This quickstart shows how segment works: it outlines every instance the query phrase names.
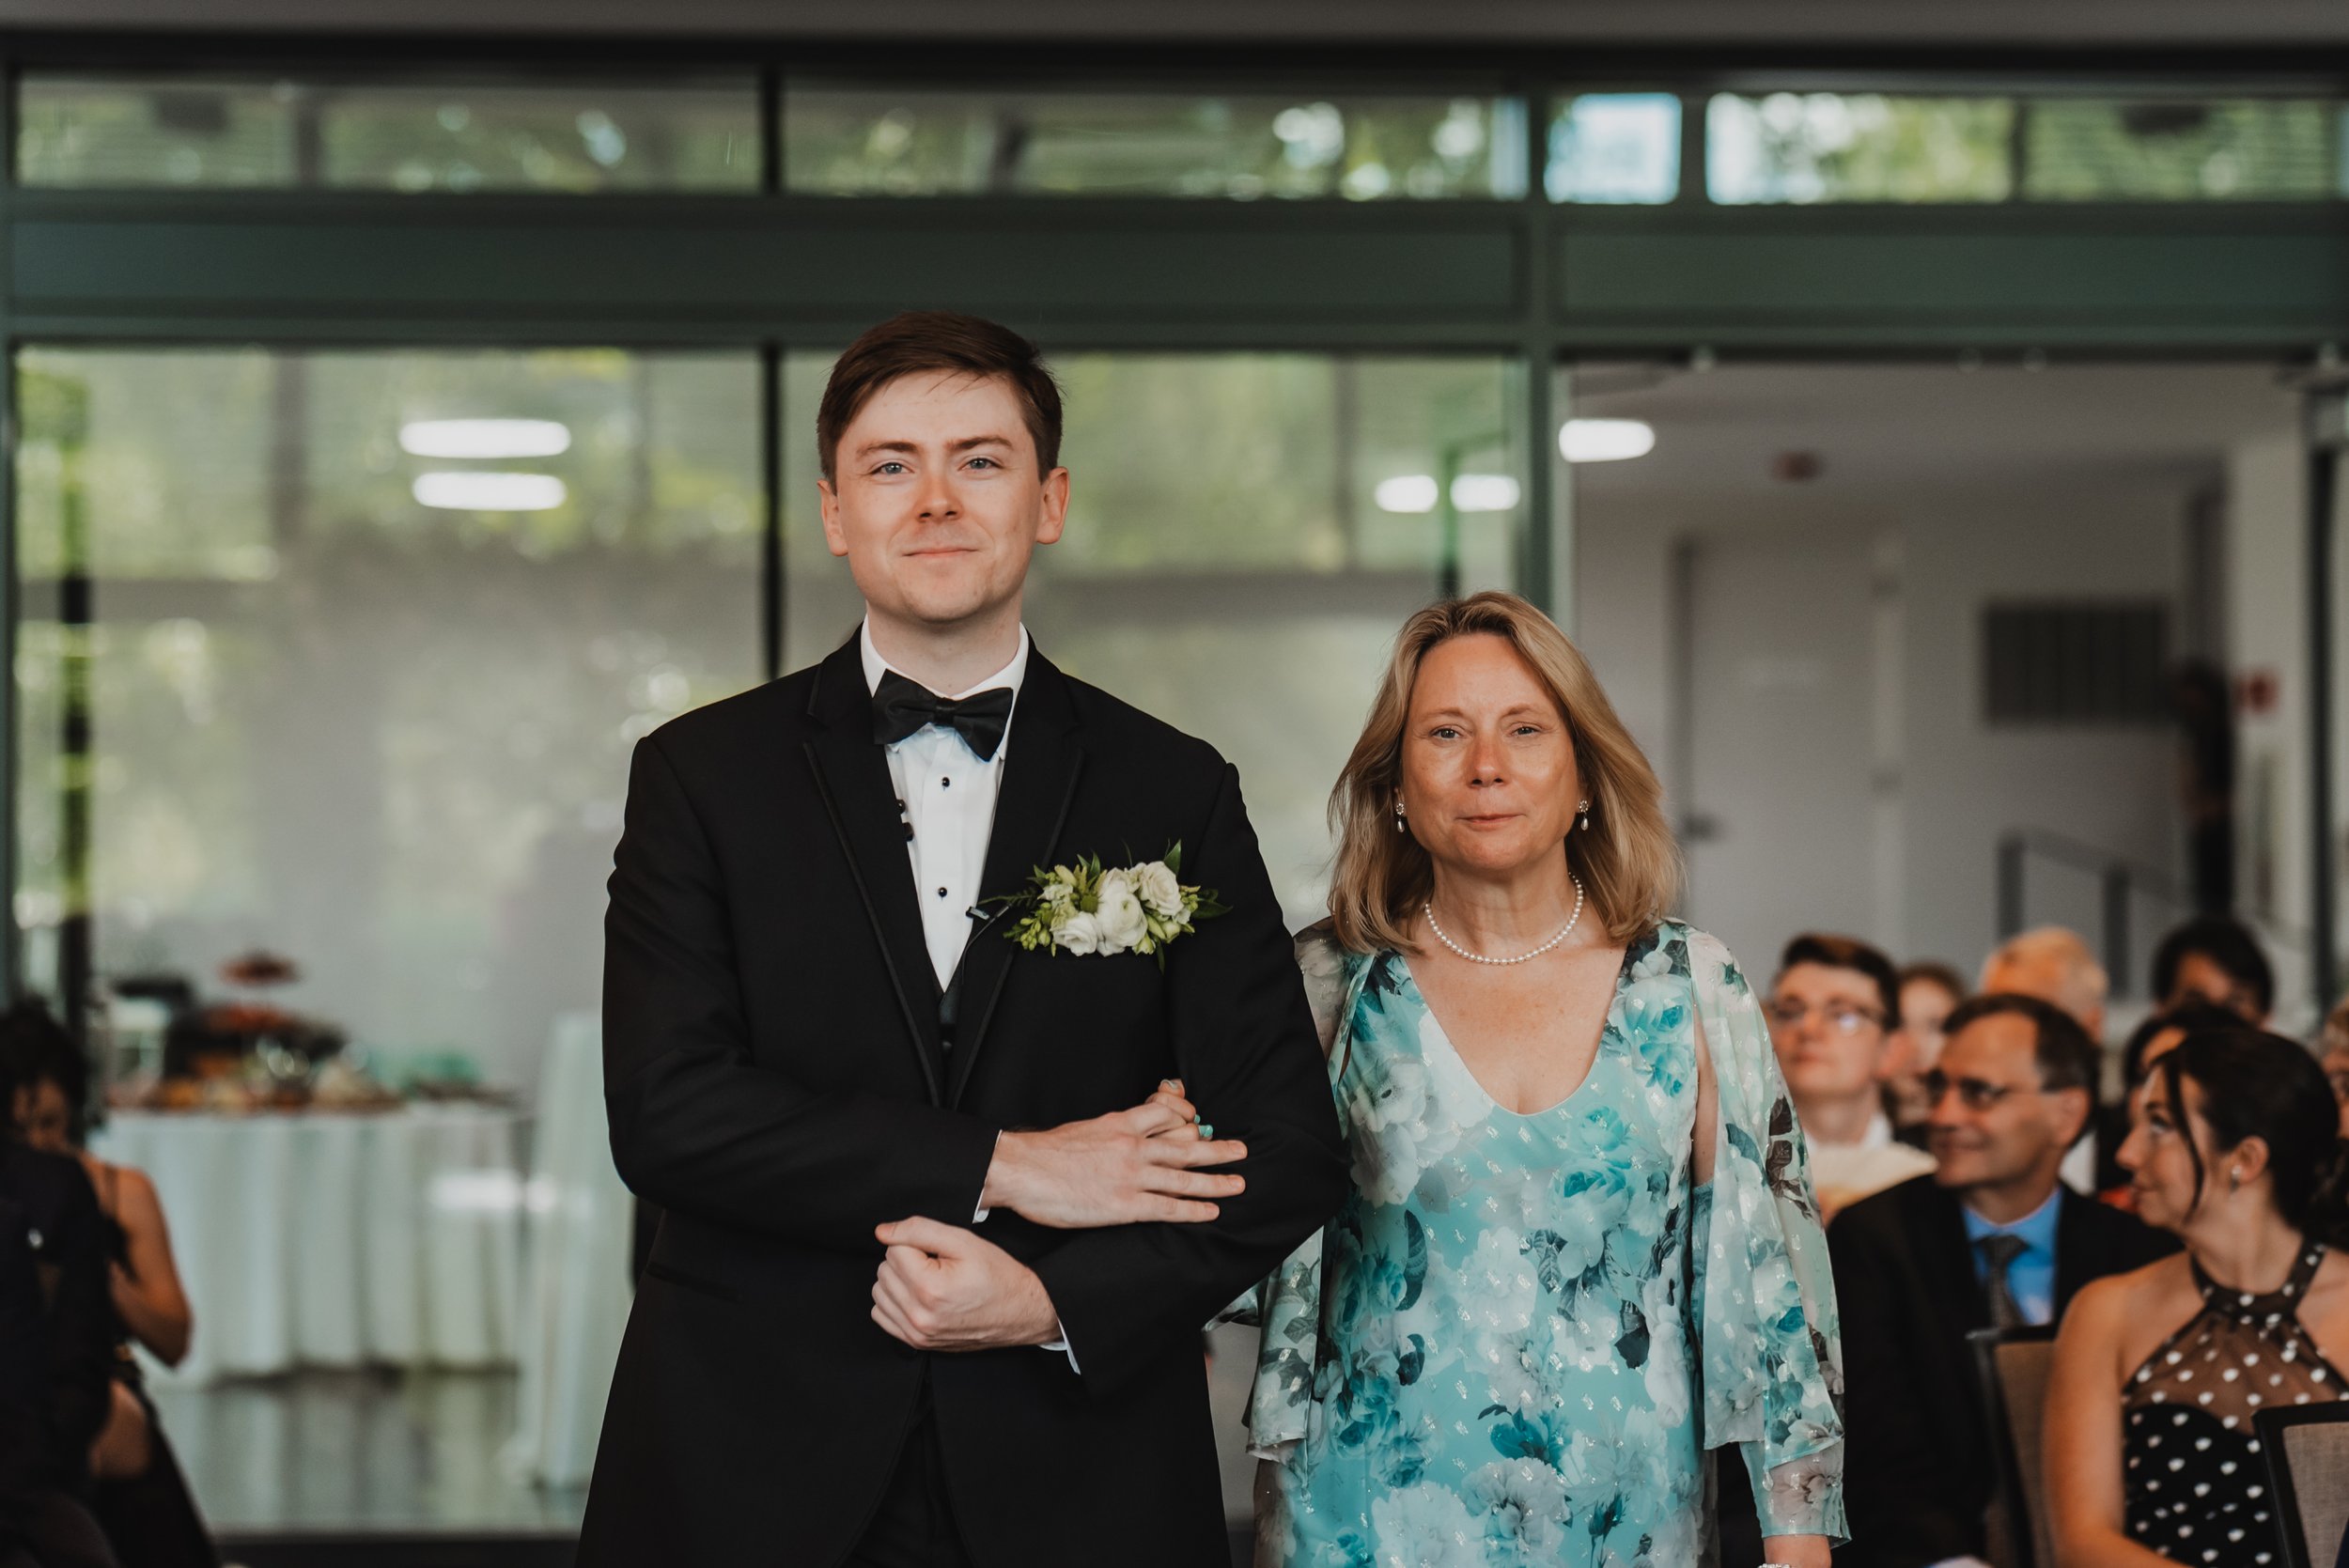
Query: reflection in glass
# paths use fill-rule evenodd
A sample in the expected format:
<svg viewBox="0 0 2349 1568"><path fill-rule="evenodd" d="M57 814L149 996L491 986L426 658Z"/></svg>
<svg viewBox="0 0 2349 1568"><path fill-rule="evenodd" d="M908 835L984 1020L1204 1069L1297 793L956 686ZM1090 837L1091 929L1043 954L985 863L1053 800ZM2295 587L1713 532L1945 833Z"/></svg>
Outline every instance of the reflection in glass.
<svg viewBox="0 0 2349 1568"><path fill-rule="evenodd" d="M38 349L20 354L18 737L18 910L33 988L57 995L66 921L86 912L96 980L172 972L216 998L222 961L257 947L290 955L303 978L280 993L288 1008L339 1024L382 1061L460 1058L488 1081L528 1088L558 1016L598 1007L602 893L634 740L667 718L757 679L757 368L752 355L565 350L525 353ZM530 474L402 450L401 432L424 421L530 418L567 429L568 449L530 458ZM535 478L537 494L418 499L428 481L504 482ZM67 743L72 689L87 683L87 753ZM74 789L87 782L87 856L70 843ZM90 622L76 624L66 584L89 582Z"/></svg>
<svg viewBox="0 0 2349 1568"><path fill-rule="evenodd" d="M785 183L795 192L850 195L1067 194L1211 197L1341 197L1352 200L1518 196L1526 186L1522 106L1515 100L1474 98L1343 98L1149 93L962 92L792 83L785 92Z"/></svg>
<svg viewBox="0 0 2349 1568"><path fill-rule="evenodd" d="M1064 458L1072 476L1066 535L1037 555L1028 615L1039 645L1066 669L1213 743L1239 768L1252 821L1292 926L1321 916L1330 846L1322 812L1401 621L1444 588L1515 587L1527 520L1521 408L1507 361L1480 358L1361 358L1302 354L1088 354L1061 355L1053 364L1068 396ZM816 513L812 416L833 356L804 352L787 362L786 409L792 425L786 493L788 665L818 660L854 631L861 606L845 567L827 553Z"/></svg>
<svg viewBox="0 0 2349 1568"><path fill-rule="evenodd" d="M751 191L758 186L758 97L751 79L644 84L471 81L423 83L244 80L171 76L96 78L30 71L19 85L19 179L33 186L343 187L415 192L531 190L578 193L641 190Z"/></svg>
<svg viewBox="0 0 2349 1568"><path fill-rule="evenodd" d="M1707 189L1712 201L1724 204L1847 202L2002 202L2012 194L2011 145L2015 109L2012 100L1898 98L1884 95L1781 92L1763 97L1718 94L1707 104Z"/></svg>
<svg viewBox="0 0 2349 1568"><path fill-rule="evenodd" d="M1676 96L1660 93L1582 95L1562 101L1551 123L1545 189L1551 201L1594 204L1665 204L1678 194L1682 103Z"/></svg>
<svg viewBox="0 0 2349 1568"><path fill-rule="evenodd" d="M2035 200L2321 200L2349 194L2344 182L2343 139L2349 124L2338 103L2313 101L2051 101L2029 104L2024 135L2024 194Z"/></svg>

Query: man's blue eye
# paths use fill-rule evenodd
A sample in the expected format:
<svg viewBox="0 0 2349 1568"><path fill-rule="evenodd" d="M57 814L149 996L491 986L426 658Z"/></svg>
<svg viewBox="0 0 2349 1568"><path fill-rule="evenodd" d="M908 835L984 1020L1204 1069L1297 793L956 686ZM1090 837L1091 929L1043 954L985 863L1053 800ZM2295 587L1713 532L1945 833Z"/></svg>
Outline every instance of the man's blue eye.
<svg viewBox="0 0 2349 1568"><path fill-rule="evenodd" d="M993 458L980 457L972 458L971 462L973 466L984 465L990 467L998 466Z"/></svg>

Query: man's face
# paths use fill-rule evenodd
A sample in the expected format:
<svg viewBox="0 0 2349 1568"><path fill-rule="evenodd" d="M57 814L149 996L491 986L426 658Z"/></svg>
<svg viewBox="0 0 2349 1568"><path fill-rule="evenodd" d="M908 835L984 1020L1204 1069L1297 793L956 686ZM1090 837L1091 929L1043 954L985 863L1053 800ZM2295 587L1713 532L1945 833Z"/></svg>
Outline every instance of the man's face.
<svg viewBox="0 0 2349 1568"><path fill-rule="evenodd" d="M2160 1002L2164 1011L2189 1001L2203 1001L2235 1013L2255 1025L2265 1025L2266 1016L2253 992L2209 956L2198 952L2187 952L2179 962L2170 996Z"/></svg>
<svg viewBox="0 0 2349 1568"><path fill-rule="evenodd" d="M1802 962L1783 971L1773 987L1768 1013L1770 1031L1789 1090L1797 1101L1854 1099L1873 1092L1880 1075L1888 1033L1880 995L1875 980L1857 970Z"/></svg>
<svg viewBox="0 0 2349 1568"><path fill-rule="evenodd" d="M847 558L857 586L877 616L900 625L943 630L976 622L1018 601L1033 550L1060 537L1067 498L1066 471L1043 474L1014 388L1003 378L938 372L901 377L877 391L840 436L832 480L818 483L824 531L831 552Z"/></svg>
<svg viewBox="0 0 2349 1568"><path fill-rule="evenodd" d="M2089 1111L2085 1089L2044 1093L2036 1057L2036 1027L2029 1018L2003 1013L1978 1019L1947 1039L1939 1063L1926 1080L1929 1090L1938 1090L1928 1123L1929 1148L1937 1159L1937 1181L1945 1188L1959 1189L2018 1181L2038 1173L2052 1188L2061 1158Z"/></svg>

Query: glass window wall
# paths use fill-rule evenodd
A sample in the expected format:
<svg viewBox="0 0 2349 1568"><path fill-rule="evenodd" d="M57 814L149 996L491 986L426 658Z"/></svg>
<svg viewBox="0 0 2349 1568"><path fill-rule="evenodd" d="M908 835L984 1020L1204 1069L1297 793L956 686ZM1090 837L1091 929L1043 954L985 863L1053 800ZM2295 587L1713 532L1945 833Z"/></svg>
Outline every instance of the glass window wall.
<svg viewBox="0 0 2349 1568"><path fill-rule="evenodd" d="M2318 101L2058 100L2031 101L2024 110L2024 195L2046 201L2326 200L2346 194L2343 145L2349 123L2339 104Z"/></svg>
<svg viewBox="0 0 2349 1568"><path fill-rule="evenodd" d="M147 350L39 348L16 365L24 425L17 469L22 620L16 654L18 912L31 987L58 998L83 966L101 991L127 980L205 1001L266 999L364 1047L384 1082L434 1075L526 1089L559 1017L599 1007L601 898L634 740L666 718L758 679L760 516L756 359L745 353ZM299 977L260 990L225 968L257 951L288 959Z"/></svg>
<svg viewBox="0 0 2349 1568"><path fill-rule="evenodd" d="M1859 94L1779 92L1762 97L1717 94L1706 106L1707 190L1713 202L1728 205L1856 202L1936 203L2004 201L2012 193L2011 154L2015 104L2004 99L1931 99Z"/></svg>
<svg viewBox="0 0 2349 1568"><path fill-rule="evenodd" d="M760 182L757 85L750 77L659 85L539 81L343 82L185 77L97 77L31 72L19 83L18 179L26 185L70 187L325 187L416 192L536 191L576 193L643 191L754 191Z"/></svg>
<svg viewBox="0 0 2349 1568"><path fill-rule="evenodd" d="M1477 97L1324 97L1316 95L969 91L808 83L787 85L784 112L786 183L794 192L821 194L912 196L1006 194L1378 200L1520 196L1527 187L1522 107L1516 100Z"/></svg>
<svg viewBox="0 0 2349 1568"><path fill-rule="evenodd" d="M1615 205L1657 205L1674 201L1680 186L1682 101L1667 93L1584 94L1561 101L1550 124L1545 190L1551 201Z"/></svg>

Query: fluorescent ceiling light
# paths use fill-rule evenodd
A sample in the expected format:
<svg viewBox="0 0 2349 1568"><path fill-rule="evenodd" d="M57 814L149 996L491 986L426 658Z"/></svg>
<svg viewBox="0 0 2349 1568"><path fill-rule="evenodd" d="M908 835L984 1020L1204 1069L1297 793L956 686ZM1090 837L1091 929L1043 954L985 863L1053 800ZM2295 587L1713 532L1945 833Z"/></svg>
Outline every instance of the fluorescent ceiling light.
<svg viewBox="0 0 2349 1568"><path fill-rule="evenodd" d="M571 444L571 431L560 422L535 419L478 418L416 421L404 424L399 432L400 446L411 455L438 458L506 458L549 457L566 452Z"/></svg>
<svg viewBox="0 0 2349 1568"><path fill-rule="evenodd" d="M1377 508L1390 513L1417 514L1433 511L1439 499L1437 480L1423 474L1392 477L1378 482L1373 493Z"/></svg>
<svg viewBox="0 0 2349 1568"><path fill-rule="evenodd" d="M1462 474L1454 479L1451 489L1453 505L1462 513L1501 512L1514 508L1520 499L1520 488L1517 479L1507 474Z"/></svg>
<svg viewBox="0 0 2349 1568"><path fill-rule="evenodd" d="M431 508L480 512L517 512L548 510L562 505L568 494L563 481L552 475L512 472L446 471L422 474L413 481L412 495L419 504Z"/></svg>
<svg viewBox="0 0 2349 1568"><path fill-rule="evenodd" d="M1634 458L1646 455L1656 445L1653 427L1642 421L1615 419L1572 419L1563 424L1559 438L1561 453L1569 463L1598 462Z"/></svg>

